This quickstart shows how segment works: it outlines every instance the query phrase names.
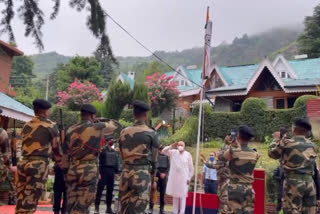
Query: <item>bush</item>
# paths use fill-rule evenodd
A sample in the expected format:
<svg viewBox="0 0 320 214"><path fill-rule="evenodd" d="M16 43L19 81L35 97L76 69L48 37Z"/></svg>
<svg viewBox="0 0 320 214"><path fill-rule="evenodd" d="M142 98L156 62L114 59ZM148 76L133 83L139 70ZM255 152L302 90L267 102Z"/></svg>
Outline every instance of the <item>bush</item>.
<svg viewBox="0 0 320 214"><path fill-rule="evenodd" d="M203 105L203 111L205 114L212 113L214 112L214 108L210 105L206 103L206 104ZM199 115L199 109L200 105L198 103L192 110L192 115L197 116Z"/></svg>
<svg viewBox="0 0 320 214"><path fill-rule="evenodd" d="M134 122L133 109L125 109L127 110L123 110L121 114L120 119L128 122L132 122L132 123Z"/></svg>
<svg viewBox="0 0 320 214"><path fill-rule="evenodd" d="M74 125L79 122L80 116L80 115L79 111L71 111L66 108L67 107L54 106L53 107L51 110L51 112L50 119L60 125L60 110L58 109L62 109L63 123L65 130L67 130L70 126Z"/></svg>
<svg viewBox="0 0 320 214"><path fill-rule="evenodd" d="M301 115L306 116L307 114L306 115L307 111L306 113L307 110L306 105L307 101L311 99L315 99L319 98L318 96L310 95L303 95L305 96L301 96L295 101L294 106L295 110L296 109L300 116Z"/></svg>
<svg viewBox="0 0 320 214"><path fill-rule="evenodd" d="M134 123L130 122L120 119L119 122L122 126L123 129L127 127L134 125L132 124Z"/></svg>
<svg viewBox="0 0 320 214"><path fill-rule="evenodd" d="M294 108L282 110L268 110L265 101L259 98L249 98L244 102L240 112L216 112L212 111L212 108L204 107L204 137L211 141L215 138L218 137L223 139L226 135L230 133L231 129L236 128L243 124L253 127L256 135L255 139L259 141L264 141L266 136L270 136L273 132L278 131L282 126L290 130L291 124L295 117L303 117L305 114L305 104L309 99L318 98L315 96L306 95L297 99ZM195 108L192 116L186 121L184 126L174 135L168 141L174 141L183 140L190 145L190 143L195 143L197 138L197 108Z"/></svg>
<svg viewBox="0 0 320 214"><path fill-rule="evenodd" d="M174 142L180 141L184 141L186 145L186 146L190 146L196 143L197 141L197 137L198 121L197 117L193 116L191 116L185 123L181 129L177 131L174 135L167 139L162 140L161 142L166 145L167 145Z"/></svg>
<svg viewBox="0 0 320 214"><path fill-rule="evenodd" d="M91 103L93 104L91 105L94 105L97 111L97 115L96 116L98 117L102 117L103 115L104 107L104 103L99 101L95 101Z"/></svg>

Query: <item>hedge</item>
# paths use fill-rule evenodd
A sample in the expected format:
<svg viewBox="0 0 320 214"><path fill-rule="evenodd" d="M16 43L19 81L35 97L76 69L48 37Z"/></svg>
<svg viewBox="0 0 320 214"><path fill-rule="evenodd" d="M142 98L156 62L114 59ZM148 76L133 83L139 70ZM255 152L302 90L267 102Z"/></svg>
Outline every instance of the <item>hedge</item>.
<svg viewBox="0 0 320 214"><path fill-rule="evenodd" d="M69 110L65 107L57 106L53 106L52 110L51 111L50 119L55 122L59 125L60 123L60 110L58 109L62 109L63 123L64 127L66 130L71 126L79 122L80 118L80 114L79 111L71 111Z"/></svg>
<svg viewBox="0 0 320 214"><path fill-rule="evenodd" d="M244 124L245 124L254 128L256 135L256 140L263 141L265 136L269 136L274 132L280 129L280 127L285 127L290 130L292 121L297 117L304 117L306 114L306 104L307 100L317 98L317 96L309 95L298 97L292 109L276 110L269 110L264 100L259 98L249 98L244 101L240 112L215 112L207 107L204 108L204 136L210 140L217 138L224 138L232 129ZM197 133L197 128L198 120L195 112L185 123L183 127L174 135L165 142L169 143L180 140L184 141L189 145L196 143ZM198 109L196 109L197 113Z"/></svg>

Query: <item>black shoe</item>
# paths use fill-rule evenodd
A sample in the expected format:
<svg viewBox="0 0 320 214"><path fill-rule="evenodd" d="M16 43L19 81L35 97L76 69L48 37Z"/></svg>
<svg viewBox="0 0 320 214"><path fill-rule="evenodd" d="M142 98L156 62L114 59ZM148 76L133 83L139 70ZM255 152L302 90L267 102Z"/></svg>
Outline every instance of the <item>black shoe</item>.
<svg viewBox="0 0 320 214"><path fill-rule="evenodd" d="M108 207L106 211L106 214L117 214L115 213L114 213L111 207Z"/></svg>
<svg viewBox="0 0 320 214"><path fill-rule="evenodd" d="M97 206L95 206L94 214L99 214L99 207Z"/></svg>
<svg viewBox="0 0 320 214"><path fill-rule="evenodd" d="M160 208L159 214L165 214L164 209L162 208Z"/></svg>

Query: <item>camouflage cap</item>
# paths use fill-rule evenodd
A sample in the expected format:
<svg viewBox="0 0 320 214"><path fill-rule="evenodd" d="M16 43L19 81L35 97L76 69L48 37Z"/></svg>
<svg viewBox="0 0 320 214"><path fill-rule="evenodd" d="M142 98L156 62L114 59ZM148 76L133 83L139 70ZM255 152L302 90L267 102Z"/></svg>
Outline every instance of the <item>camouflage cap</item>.
<svg viewBox="0 0 320 214"><path fill-rule="evenodd" d="M296 127L299 127L304 129L308 131L311 131L312 129L312 127L309 121L307 120L309 119L302 118L304 119L300 118L296 118L298 119L295 119L294 124Z"/></svg>
<svg viewBox="0 0 320 214"><path fill-rule="evenodd" d="M133 103L133 105L134 109L139 111L140 112L145 112L150 110L150 106L146 103L140 100L135 100Z"/></svg>
<svg viewBox="0 0 320 214"><path fill-rule="evenodd" d="M34 108L43 109L50 109L51 107L50 101L49 103L47 100L41 99L37 99L33 101L33 104Z"/></svg>
<svg viewBox="0 0 320 214"><path fill-rule="evenodd" d="M97 112L96 108L92 105L90 104L83 104L80 109L81 112L85 112L91 114L96 114Z"/></svg>
<svg viewBox="0 0 320 214"><path fill-rule="evenodd" d="M251 127L244 125L243 125L239 127L239 135L245 135L250 137L254 137L255 136L254 131Z"/></svg>

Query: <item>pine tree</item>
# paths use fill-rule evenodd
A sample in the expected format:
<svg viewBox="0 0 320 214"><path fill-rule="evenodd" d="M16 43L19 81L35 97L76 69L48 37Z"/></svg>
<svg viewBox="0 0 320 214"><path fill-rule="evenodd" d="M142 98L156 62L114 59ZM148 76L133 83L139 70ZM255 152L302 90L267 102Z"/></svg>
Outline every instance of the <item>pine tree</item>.
<svg viewBox="0 0 320 214"><path fill-rule="evenodd" d="M304 33L300 36L298 40L299 44L299 52L302 54L306 54L311 58L315 58L320 57L320 5L319 5L315 7L314 11L313 16L309 16L305 18L305 28Z"/></svg>
<svg viewBox="0 0 320 214"><path fill-rule="evenodd" d="M146 102L146 103L150 103L150 100L148 94L148 88L145 84L137 83L136 83L134 87L133 96L133 100L140 100Z"/></svg>
<svg viewBox="0 0 320 214"><path fill-rule="evenodd" d="M28 37L30 36L34 38L35 43L40 51L44 49L44 45L42 41L42 28L45 23L44 18L45 15L39 6L40 5L39 0L33 0L15 1L15 2L21 2L21 5L18 6L16 12L14 9L14 0L0 0L0 3L4 3L4 8L1 12L0 26L2 26L2 29L0 29L0 33L8 33L10 41L15 43L15 38L12 26L12 21L17 13L18 17L22 20L25 27L25 36ZM100 46L106 50L104 51L113 58L113 54L110 46L108 36L106 35L105 28L106 23L105 18L106 18L106 14L102 7L101 8L100 0L69 0L70 6L80 12L85 9L89 8L90 13L87 20L87 25L90 30L96 38L100 39ZM61 0L52 0L54 3L53 7L53 11L50 16L51 21L57 17L60 7Z"/></svg>
<svg viewBox="0 0 320 214"><path fill-rule="evenodd" d="M105 102L105 110L103 111L104 115L103 116L107 118L114 119L118 120L119 119L123 109L127 104L131 103L131 94L130 85L127 83L122 83L119 81L115 81L109 86L108 91L107 98Z"/></svg>

